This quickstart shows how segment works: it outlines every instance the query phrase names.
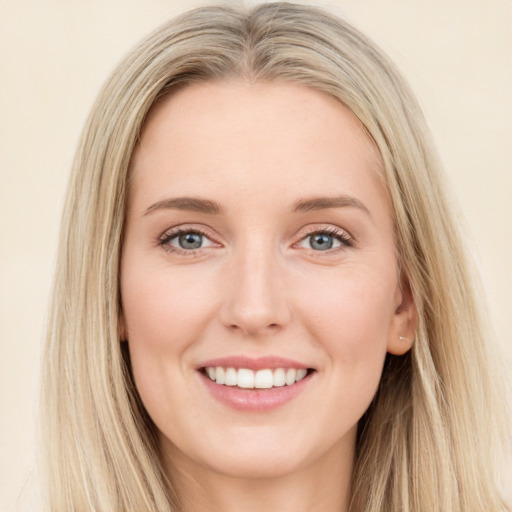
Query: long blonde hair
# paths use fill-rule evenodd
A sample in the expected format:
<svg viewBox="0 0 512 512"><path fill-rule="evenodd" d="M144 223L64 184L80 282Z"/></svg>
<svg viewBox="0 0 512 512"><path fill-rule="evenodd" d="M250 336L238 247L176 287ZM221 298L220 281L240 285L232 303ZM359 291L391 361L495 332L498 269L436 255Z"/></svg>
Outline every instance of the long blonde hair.
<svg viewBox="0 0 512 512"><path fill-rule="evenodd" d="M162 512L178 510L174 493L161 468L154 428L140 402L131 375L129 357L120 344L119 264L122 240L130 158L147 114L154 103L178 87L194 82L236 77L252 81L288 81L305 85L334 96L359 118L382 155L384 177L392 201L399 263L409 281L420 318L412 351L401 357L388 356L377 395L359 425L353 481L351 512L508 511L497 490L496 457L505 432L498 413L503 407L488 353L488 326L481 320L482 306L475 298L480 295L449 209L439 165L421 109L395 67L374 44L347 23L316 8L285 3L264 4L247 11L222 5L193 10L163 25L134 48L105 84L87 121L74 161L61 230L60 248L43 367L42 441L47 509L53 512L91 511L112 512Z"/></svg>

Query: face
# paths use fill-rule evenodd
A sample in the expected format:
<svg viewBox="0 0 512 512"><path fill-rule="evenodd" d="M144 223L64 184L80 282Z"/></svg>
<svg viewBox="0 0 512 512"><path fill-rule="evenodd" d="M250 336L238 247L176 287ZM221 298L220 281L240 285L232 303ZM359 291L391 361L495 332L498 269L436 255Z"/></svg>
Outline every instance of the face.
<svg viewBox="0 0 512 512"><path fill-rule="evenodd" d="M291 84L250 84L232 81L191 85L179 91L152 110L132 159L130 191L121 268L122 322L129 349L135 382L143 404L158 429L163 458L228 475L267 476L284 475L327 460L349 459L353 453L357 424L376 392L386 352L401 354L410 348L399 336L412 336L414 308L397 270L391 210L382 180L378 153L353 114L333 98L304 86Z"/></svg>

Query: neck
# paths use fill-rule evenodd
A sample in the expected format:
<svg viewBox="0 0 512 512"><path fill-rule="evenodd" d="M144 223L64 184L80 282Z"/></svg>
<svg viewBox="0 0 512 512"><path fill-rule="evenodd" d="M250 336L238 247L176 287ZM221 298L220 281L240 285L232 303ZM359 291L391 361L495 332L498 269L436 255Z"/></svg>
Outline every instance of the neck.
<svg viewBox="0 0 512 512"><path fill-rule="evenodd" d="M164 456L167 473L180 502L179 512L233 512L241 510L245 512L259 512L263 509L267 512L287 511L302 512L347 512L349 507L351 477L354 455L353 444L348 450L345 444L329 451L319 459L289 474L254 478L240 477L224 474L196 463L190 459L185 460L174 453L172 459Z"/></svg>

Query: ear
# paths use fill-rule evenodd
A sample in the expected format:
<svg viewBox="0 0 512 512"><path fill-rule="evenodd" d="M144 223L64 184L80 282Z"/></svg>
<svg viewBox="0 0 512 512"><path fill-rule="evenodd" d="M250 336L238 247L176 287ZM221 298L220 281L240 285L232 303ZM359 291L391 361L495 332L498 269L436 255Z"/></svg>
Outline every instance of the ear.
<svg viewBox="0 0 512 512"><path fill-rule="evenodd" d="M390 354L397 355L402 355L411 349L413 343L418 320L418 313L408 280L405 276L402 276L395 292L395 309L389 332L387 346L387 350Z"/></svg>

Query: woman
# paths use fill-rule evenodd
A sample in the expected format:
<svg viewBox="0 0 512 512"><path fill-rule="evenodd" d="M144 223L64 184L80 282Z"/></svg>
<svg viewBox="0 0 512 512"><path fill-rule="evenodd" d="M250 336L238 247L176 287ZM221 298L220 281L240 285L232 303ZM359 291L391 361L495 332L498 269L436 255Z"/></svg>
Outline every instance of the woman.
<svg viewBox="0 0 512 512"><path fill-rule="evenodd" d="M436 158L419 106L393 65L366 38L345 23L315 8L280 3L262 5L247 12L227 7L200 8L164 25L133 50L108 81L92 110L77 153L66 206L45 362L45 454L49 510L154 511L249 510L396 511L469 510L508 511L498 493L494 463L502 428L496 412L502 388L493 386L479 306L457 231L450 217Z"/></svg>

